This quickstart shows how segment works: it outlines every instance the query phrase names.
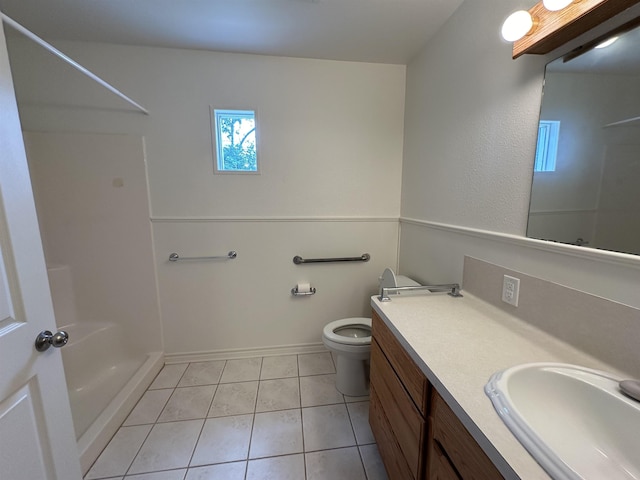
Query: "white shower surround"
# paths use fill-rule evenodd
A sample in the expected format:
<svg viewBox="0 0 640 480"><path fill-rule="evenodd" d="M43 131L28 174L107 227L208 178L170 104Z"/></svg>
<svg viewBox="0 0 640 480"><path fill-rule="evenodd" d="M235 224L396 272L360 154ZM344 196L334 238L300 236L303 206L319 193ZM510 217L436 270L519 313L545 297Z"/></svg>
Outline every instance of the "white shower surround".
<svg viewBox="0 0 640 480"><path fill-rule="evenodd" d="M133 408L164 364L162 352L143 354L137 353L126 347L123 328L112 322L80 322L60 327L69 334L70 341L62 351L62 356L82 469L85 474Z"/></svg>

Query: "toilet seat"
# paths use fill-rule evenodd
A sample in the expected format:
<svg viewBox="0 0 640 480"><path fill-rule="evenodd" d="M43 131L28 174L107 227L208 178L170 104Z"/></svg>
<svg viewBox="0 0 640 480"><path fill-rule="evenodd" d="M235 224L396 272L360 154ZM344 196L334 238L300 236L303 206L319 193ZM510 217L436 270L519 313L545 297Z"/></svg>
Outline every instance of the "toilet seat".
<svg viewBox="0 0 640 480"><path fill-rule="evenodd" d="M371 344L371 318L361 317L354 317L352 318L347 318L334 321L326 325L323 330L323 337L333 342L346 345L363 346ZM361 329L364 331L365 335L361 337L341 335L338 331L342 328L348 327L352 326L356 329Z"/></svg>

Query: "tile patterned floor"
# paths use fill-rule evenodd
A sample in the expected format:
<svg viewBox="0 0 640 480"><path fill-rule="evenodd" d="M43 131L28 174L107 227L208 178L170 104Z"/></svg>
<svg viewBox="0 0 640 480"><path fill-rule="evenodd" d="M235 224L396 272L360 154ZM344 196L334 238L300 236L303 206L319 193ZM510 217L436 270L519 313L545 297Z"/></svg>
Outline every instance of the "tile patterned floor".
<svg viewBox="0 0 640 480"><path fill-rule="evenodd" d="M320 353L169 365L165 366L87 474L87 480L387 480L368 422L368 397L345 397L335 389L335 366L330 353Z"/></svg>

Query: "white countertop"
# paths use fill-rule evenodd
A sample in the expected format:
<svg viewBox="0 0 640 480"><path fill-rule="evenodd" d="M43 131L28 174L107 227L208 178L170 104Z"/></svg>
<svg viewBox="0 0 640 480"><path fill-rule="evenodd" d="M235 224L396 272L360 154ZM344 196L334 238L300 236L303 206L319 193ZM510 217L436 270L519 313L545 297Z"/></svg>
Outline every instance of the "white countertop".
<svg viewBox="0 0 640 480"><path fill-rule="evenodd" d="M575 364L619 374L620 372L595 358L515 317L463 291L464 298L454 298L444 293L392 296L391 302L380 302L377 297L372 297L371 305L395 334L428 379L458 416L479 444L506 478L528 480L550 478L506 427L494 409L483 389L492 374L518 364L537 362L558 362Z"/></svg>

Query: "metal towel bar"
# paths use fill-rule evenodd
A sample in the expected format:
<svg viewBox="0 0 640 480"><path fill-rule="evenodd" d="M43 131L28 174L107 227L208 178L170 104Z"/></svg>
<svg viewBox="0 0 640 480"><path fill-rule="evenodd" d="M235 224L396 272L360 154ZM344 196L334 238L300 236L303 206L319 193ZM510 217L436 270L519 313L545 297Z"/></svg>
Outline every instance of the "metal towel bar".
<svg viewBox="0 0 640 480"><path fill-rule="evenodd" d="M418 291L441 292L448 291L448 295L455 297L460 297L464 296L460 292L461 288L459 284L455 283L453 284L432 285L416 286L394 287L387 287L381 288L378 298L380 301L385 302L391 301L389 294L390 291L394 291L397 293L404 291Z"/></svg>
<svg viewBox="0 0 640 480"><path fill-rule="evenodd" d="M319 263L340 262L365 262L369 261L371 257L368 253L364 253L364 254L358 257L327 258L305 259L299 256L295 256L293 259L293 264Z"/></svg>
<svg viewBox="0 0 640 480"><path fill-rule="evenodd" d="M200 260L223 259L234 259L238 256L236 251L230 251L227 255L221 256L212 256L190 257L181 257L176 253L171 253L169 257L169 261L174 262L181 260Z"/></svg>

